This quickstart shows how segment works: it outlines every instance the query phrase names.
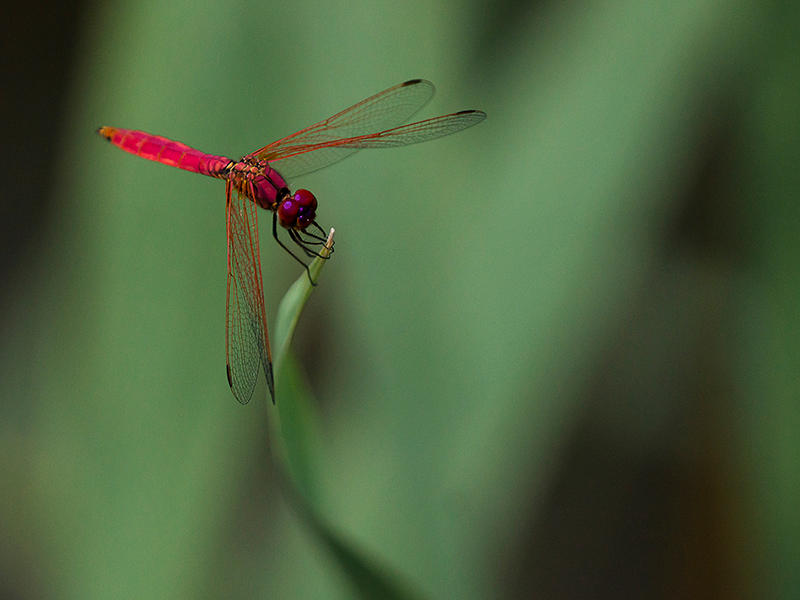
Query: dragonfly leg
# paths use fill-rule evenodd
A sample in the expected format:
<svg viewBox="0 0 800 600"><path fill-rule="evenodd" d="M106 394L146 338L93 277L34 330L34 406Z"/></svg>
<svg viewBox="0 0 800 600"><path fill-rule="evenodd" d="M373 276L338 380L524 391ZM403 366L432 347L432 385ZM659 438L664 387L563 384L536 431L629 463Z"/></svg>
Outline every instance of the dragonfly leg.
<svg viewBox="0 0 800 600"><path fill-rule="evenodd" d="M327 244L327 237L321 236L311 232L307 229L302 231L294 230L290 231L290 235L295 242L302 247L308 256L312 256L327 259L334 250L332 241L331 246L324 255L321 250L318 252L307 246L323 246ZM324 234L324 231L315 221L311 223Z"/></svg>
<svg viewBox="0 0 800 600"><path fill-rule="evenodd" d="M292 250L283 243L278 236L277 229L277 212L273 213L272 231L273 237L284 250L288 253L305 268L310 281L312 285L316 286L316 284L311 277L309 265L292 252ZM292 231L290 231L290 236L291 238Z"/></svg>
<svg viewBox="0 0 800 600"><path fill-rule="evenodd" d="M292 240L300 247L309 258L313 258L319 255L311 248L309 248L307 243L299 235L297 231L293 230L289 230L289 235Z"/></svg>
<svg viewBox="0 0 800 600"><path fill-rule="evenodd" d="M296 244L300 246L309 257L316 258L316 257L325 258L317 250L311 247L321 245L319 242L310 241L303 238L301 233L296 231L290 231L290 236Z"/></svg>
<svg viewBox="0 0 800 600"><path fill-rule="evenodd" d="M327 233L316 221L312 221L312 225L319 231L321 235L318 235L311 233L307 230L304 232L310 237L320 242L324 245L327 241ZM336 243L332 240L330 249L329 250L330 254L334 251L333 247ZM317 242L314 242L315 245Z"/></svg>
<svg viewBox="0 0 800 600"><path fill-rule="evenodd" d="M327 240L323 242L306 240L302 235L306 235L314 239L318 238L314 235L307 232L308 231L301 232L294 230L290 230L289 234L293 241L300 246L309 257L317 257L323 259L329 259L329 254L333 251L332 246L328 253L323 253L322 250L317 251L308 246L316 246L323 245Z"/></svg>

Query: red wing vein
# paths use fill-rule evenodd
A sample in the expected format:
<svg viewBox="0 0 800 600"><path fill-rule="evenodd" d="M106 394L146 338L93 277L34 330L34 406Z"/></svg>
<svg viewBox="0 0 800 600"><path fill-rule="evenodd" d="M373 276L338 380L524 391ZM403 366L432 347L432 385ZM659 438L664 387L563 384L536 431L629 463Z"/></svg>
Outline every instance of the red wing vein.
<svg viewBox="0 0 800 600"><path fill-rule="evenodd" d="M335 140L357 137L392 128L405 122L432 98L435 91L433 84L424 80L411 80L384 90L326 119L268 145L249 155L270 161L299 154L292 149L305 147L320 148ZM281 162L280 171L283 176L291 178L317 170L343 159L355 152L358 148L341 147L316 152L308 157Z"/></svg>
<svg viewBox="0 0 800 600"><path fill-rule="evenodd" d="M229 262L230 266L227 333L228 361L230 372L231 387L237 400L243 404L249 402L258 376L259 364L263 367L269 384L271 371L266 332L266 325L258 250L257 209L254 203L245 196L231 191L229 214Z"/></svg>
<svg viewBox="0 0 800 600"><path fill-rule="evenodd" d="M283 146L269 159L272 166L285 177L289 178L315 170L346 157L360 149L397 147L424 142L452 134L474 125L485 119L486 115L480 111L464 111L436 117L386 130L354 137L338 139L310 144Z"/></svg>

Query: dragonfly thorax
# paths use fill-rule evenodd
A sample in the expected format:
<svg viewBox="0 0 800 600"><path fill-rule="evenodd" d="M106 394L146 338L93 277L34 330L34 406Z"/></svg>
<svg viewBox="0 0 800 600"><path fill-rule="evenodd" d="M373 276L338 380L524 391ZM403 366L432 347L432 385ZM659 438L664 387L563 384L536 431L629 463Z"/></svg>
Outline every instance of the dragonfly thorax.
<svg viewBox="0 0 800 600"><path fill-rule="evenodd" d="M288 193L287 183L280 174L269 166L267 161L247 159L245 158L233 164L228 173L228 177L238 191L252 199L256 204L262 208L273 211L277 210L279 201Z"/></svg>

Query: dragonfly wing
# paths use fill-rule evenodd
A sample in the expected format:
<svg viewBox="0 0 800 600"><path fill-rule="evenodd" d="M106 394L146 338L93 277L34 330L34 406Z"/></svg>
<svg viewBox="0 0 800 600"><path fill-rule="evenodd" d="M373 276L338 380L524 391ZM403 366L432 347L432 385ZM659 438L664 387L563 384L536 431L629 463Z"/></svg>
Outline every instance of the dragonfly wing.
<svg viewBox="0 0 800 600"><path fill-rule="evenodd" d="M264 301L259 248L257 218L257 208L254 202L234 189L231 183L227 181L226 190L228 273L227 278L226 335L226 356L228 380L234 395L241 404L249 403L257 379L260 365L263 369L272 398L274 403L274 383Z"/></svg>
<svg viewBox="0 0 800 600"><path fill-rule="evenodd" d="M482 122L487 116L483 111L475 110L465 110L455 113L431 118L397 127L383 131L348 139L335 140L321 145L324 150L329 150L341 148L348 149L381 148L397 147L429 141L455 133Z"/></svg>
<svg viewBox="0 0 800 600"><path fill-rule="evenodd" d="M287 180L317 171L341 160L357 152L359 148L327 146L322 143L309 147L305 145L296 147L288 146L281 149L287 152L296 151L284 157L277 153L277 158L269 159L270 165L275 169Z"/></svg>
<svg viewBox="0 0 800 600"><path fill-rule="evenodd" d="M346 157L360 149L371 148L389 148L424 142L455 133L483 121L487 117L484 112L476 110L466 110L359 136L307 144L283 146L275 151L269 159L270 164L287 179L321 168Z"/></svg>
<svg viewBox="0 0 800 600"><path fill-rule="evenodd" d="M339 139L356 137L388 129L404 123L433 97L436 89L431 82L419 78L396 85L374 95L326 119L268 145L254 152L248 156L270 161L279 155L286 156L288 147L297 148L314 146ZM286 163L287 172L280 171L286 177L291 177L312 172L345 158L357 150L341 148L337 151L317 153L302 160L298 159Z"/></svg>

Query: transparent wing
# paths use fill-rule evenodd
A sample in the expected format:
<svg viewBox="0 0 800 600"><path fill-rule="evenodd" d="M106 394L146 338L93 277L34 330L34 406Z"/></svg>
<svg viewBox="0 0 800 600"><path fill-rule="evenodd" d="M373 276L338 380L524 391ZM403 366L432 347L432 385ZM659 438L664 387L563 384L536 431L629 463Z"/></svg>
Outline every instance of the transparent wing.
<svg viewBox="0 0 800 600"><path fill-rule="evenodd" d="M276 141L250 154L249 157L270 160L279 156L287 156L298 153L291 152L289 148L313 147L339 139L356 137L392 128L404 123L433 97L435 89L431 82L420 79L414 79L394 86L376 94L326 119L293 134ZM338 161L355 152L358 148L342 148L317 152L312 156L287 162L285 168L289 168L289 174L280 171L286 178L311 172Z"/></svg>
<svg viewBox="0 0 800 600"><path fill-rule="evenodd" d="M274 403L274 385L263 292L259 247L256 204L246 196L234 190L231 182L226 182L227 238L228 262L226 320L226 354L228 381L234 395L241 404L249 403L258 376L259 364L263 368L271 395Z"/></svg>
<svg viewBox="0 0 800 600"><path fill-rule="evenodd" d="M483 121L487 117L484 112L476 110L468 110L432 118L386 130L353 137L296 145L282 146L266 157L272 167L287 179L314 171L346 157L360 149L371 148L389 148L424 142L455 133Z"/></svg>

